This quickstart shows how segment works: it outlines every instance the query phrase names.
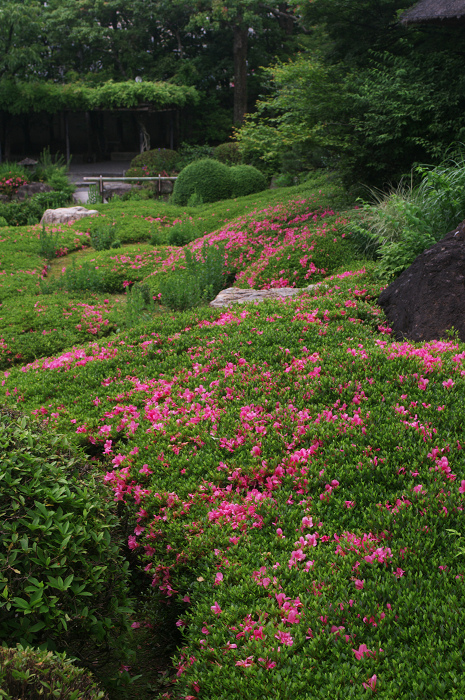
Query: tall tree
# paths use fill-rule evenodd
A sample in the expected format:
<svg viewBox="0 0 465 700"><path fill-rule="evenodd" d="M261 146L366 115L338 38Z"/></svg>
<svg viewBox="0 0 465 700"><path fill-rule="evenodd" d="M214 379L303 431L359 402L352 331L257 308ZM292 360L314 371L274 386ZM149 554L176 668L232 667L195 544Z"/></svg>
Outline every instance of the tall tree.
<svg viewBox="0 0 465 700"><path fill-rule="evenodd" d="M251 38L269 30L270 21L279 20L284 40L292 33L294 18L286 2L266 4L258 0L199 0L191 5L191 19L186 28L209 30L215 32L227 29L232 35L233 74L234 96L234 123L239 124L243 121L247 108L248 50ZM185 0L174 0L186 6Z"/></svg>
<svg viewBox="0 0 465 700"><path fill-rule="evenodd" d="M43 11L43 3L38 0L3 0L0 4L0 79L11 78L20 78L24 79L38 74L47 52L44 35L45 31Z"/></svg>

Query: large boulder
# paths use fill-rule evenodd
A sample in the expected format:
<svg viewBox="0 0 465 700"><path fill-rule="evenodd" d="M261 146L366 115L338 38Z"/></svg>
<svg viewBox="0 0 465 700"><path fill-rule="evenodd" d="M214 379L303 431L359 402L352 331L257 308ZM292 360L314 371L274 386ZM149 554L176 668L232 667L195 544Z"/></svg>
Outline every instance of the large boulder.
<svg viewBox="0 0 465 700"><path fill-rule="evenodd" d="M13 198L20 201L39 193L45 193L50 192L54 189L49 185L42 182L32 182L21 186L18 189Z"/></svg>
<svg viewBox="0 0 465 700"><path fill-rule="evenodd" d="M383 308L397 339L408 339L414 341L424 341L446 337L446 330L455 328L461 340L465 342L465 220L431 248L419 255L409 267L382 292L377 303Z"/></svg>
<svg viewBox="0 0 465 700"><path fill-rule="evenodd" d="M44 212L40 224L55 224L66 223L80 219L84 217L91 216L99 212L96 210L90 210L80 206L73 206L75 207L70 207L54 209L48 209Z"/></svg>
<svg viewBox="0 0 465 700"><path fill-rule="evenodd" d="M275 288L263 290L247 289L232 287L222 290L217 296L209 305L214 308L225 307L238 303L255 303L271 299L283 299L294 296L300 293L308 292L318 285L310 285L305 288Z"/></svg>

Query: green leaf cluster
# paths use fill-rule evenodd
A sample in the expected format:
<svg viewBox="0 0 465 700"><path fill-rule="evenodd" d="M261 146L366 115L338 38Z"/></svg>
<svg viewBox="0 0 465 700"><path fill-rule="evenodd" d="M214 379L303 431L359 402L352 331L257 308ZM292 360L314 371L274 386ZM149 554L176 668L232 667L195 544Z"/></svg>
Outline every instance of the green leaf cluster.
<svg viewBox="0 0 465 700"><path fill-rule="evenodd" d="M0 699L5 700L14 700L15 698L26 697L30 700L79 700L84 697L88 700L108 700L107 694L99 688L91 673L74 665L65 653L53 653L49 651L33 649L19 644L14 648L0 647Z"/></svg>
<svg viewBox="0 0 465 700"><path fill-rule="evenodd" d="M91 476L85 462L73 453L67 440L49 434L26 418L2 408L0 423L0 510L2 521L0 528L0 640L10 646L19 642L55 650L67 649L80 659L105 658L109 648L122 648L128 629L128 564L124 561L116 531L117 519L97 480Z"/></svg>

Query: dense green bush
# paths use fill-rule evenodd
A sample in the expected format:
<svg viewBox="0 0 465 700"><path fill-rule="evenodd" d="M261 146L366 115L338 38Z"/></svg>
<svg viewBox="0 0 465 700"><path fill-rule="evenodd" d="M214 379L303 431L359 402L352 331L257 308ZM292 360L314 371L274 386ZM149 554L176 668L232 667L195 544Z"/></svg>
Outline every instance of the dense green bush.
<svg viewBox="0 0 465 700"><path fill-rule="evenodd" d="M23 226L38 223L46 209L64 207L69 201L70 193L66 190L35 194L31 197L21 201L0 202L0 216L4 218L8 225L13 226Z"/></svg>
<svg viewBox="0 0 465 700"><path fill-rule="evenodd" d="M233 196L236 197L245 196L263 191L268 186L264 175L256 168L250 165L238 165L231 167L230 171L233 182Z"/></svg>
<svg viewBox="0 0 465 700"><path fill-rule="evenodd" d="M227 142L217 146L214 150L214 155L215 159L228 165L236 165L240 164L242 159L241 154L239 150L239 144L236 142Z"/></svg>
<svg viewBox="0 0 465 700"><path fill-rule="evenodd" d="M177 246L181 247L193 241L202 235L202 231L196 222L191 219L177 222L166 229L166 241L168 245ZM158 245L157 236L155 236L153 240L154 245Z"/></svg>
<svg viewBox="0 0 465 700"><path fill-rule="evenodd" d="M128 632L127 613L132 611L127 607L128 566L121 555L119 542L115 535L117 520L100 483L91 476L89 467L71 451L67 440L49 433L23 416L4 409L0 413L0 511L3 515L0 530L0 641L10 647L19 642L61 650L66 649L87 663L105 658L110 648L123 648ZM40 413L45 416L48 412L45 408Z"/></svg>
<svg viewBox="0 0 465 700"><path fill-rule="evenodd" d="M222 163L211 159L203 159L193 163L182 170L176 181L172 197L173 203L179 205L186 205L192 195L196 195L202 198L203 203L209 203L229 198L232 194L233 184L230 169Z"/></svg>
<svg viewBox="0 0 465 700"><path fill-rule="evenodd" d="M171 172L176 171L179 158L178 154L175 150L160 148L143 152L137 156L132 160L130 165L131 169L135 168L143 170L147 176L155 176L164 171ZM129 175L129 171L125 174Z"/></svg>
<svg viewBox="0 0 465 700"><path fill-rule="evenodd" d="M17 700L22 697L31 700L93 700L108 700L108 695L102 691L89 673L73 664L64 651L62 654L20 646L19 643L16 648L10 648L0 647L0 699L5 700Z"/></svg>
<svg viewBox="0 0 465 700"><path fill-rule="evenodd" d="M116 238L117 228L111 223L99 222L91 232L90 237L90 241L93 248L97 251L108 250L112 248L117 248L121 247L121 241Z"/></svg>
<svg viewBox="0 0 465 700"><path fill-rule="evenodd" d="M23 226L38 223L43 213L44 209L35 201L34 197L22 201L0 202L0 214L7 222L11 226Z"/></svg>

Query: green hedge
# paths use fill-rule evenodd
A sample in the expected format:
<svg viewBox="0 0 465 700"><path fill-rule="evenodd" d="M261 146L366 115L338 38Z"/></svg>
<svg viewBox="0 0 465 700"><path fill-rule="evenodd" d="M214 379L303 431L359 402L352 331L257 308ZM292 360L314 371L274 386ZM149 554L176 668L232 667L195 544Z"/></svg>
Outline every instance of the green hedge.
<svg viewBox="0 0 465 700"><path fill-rule="evenodd" d="M233 182L233 197L241 197L260 192L267 188L267 184L266 179L263 174L256 168L250 165L239 165L231 167L231 175Z"/></svg>
<svg viewBox="0 0 465 700"><path fill-rule="evenodd" d="M191 164L183 169L176 180L172 197L172 202L177 205L186 205L192 196L197 196L205 203L215 202L232 196L233 185L230 170L226 165L211 159L202 159Z"/></svg>

